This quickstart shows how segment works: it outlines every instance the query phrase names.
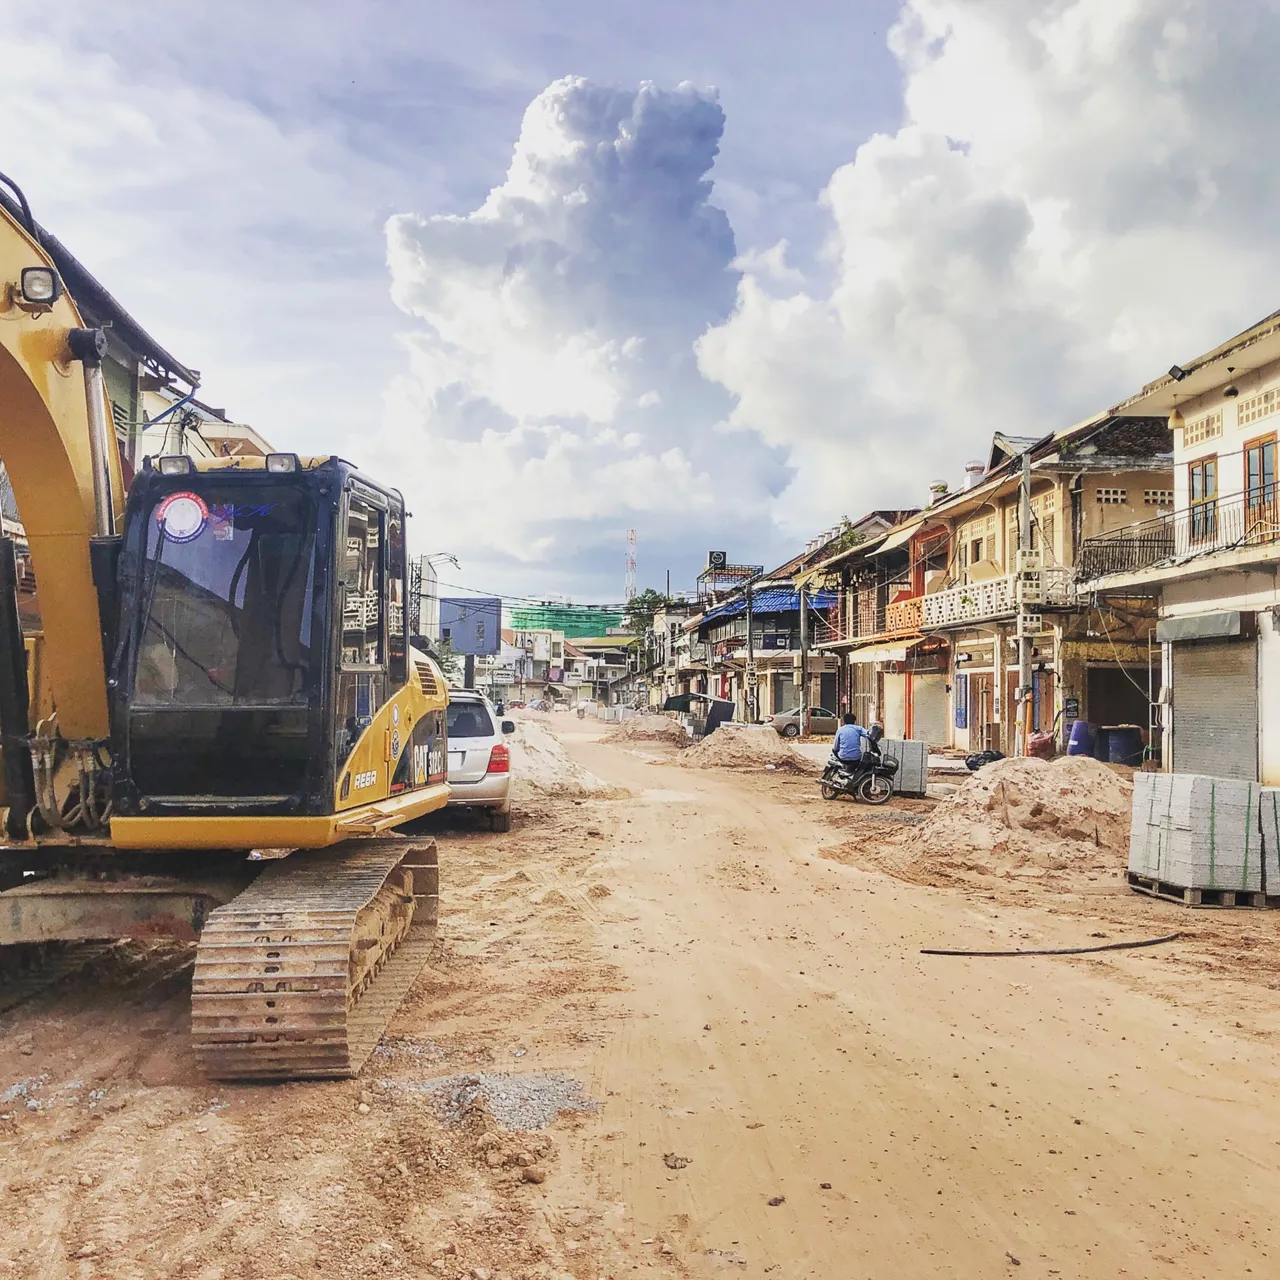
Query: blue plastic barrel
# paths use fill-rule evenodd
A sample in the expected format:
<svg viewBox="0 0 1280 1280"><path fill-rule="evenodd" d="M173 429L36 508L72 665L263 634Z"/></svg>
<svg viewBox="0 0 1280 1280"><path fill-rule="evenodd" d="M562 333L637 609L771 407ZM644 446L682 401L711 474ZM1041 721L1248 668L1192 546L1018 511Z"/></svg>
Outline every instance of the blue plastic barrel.
<svg viewBox="0 0 1280 1280"><path fill-rule="evenodd" d="M1142 730L1136 726L1119 726L1108 730L1108 762L1134 767L1141 766L1143 758Z"/></svg>
<svg viewBox="0 0 1280 1280"><path fill-rule="evenodd" d="M1092 753L1094 745L1092 733L1088 722L1082 719L1077 719L1072 723L1067 748L1067 755L1088 755Z"/></svg>

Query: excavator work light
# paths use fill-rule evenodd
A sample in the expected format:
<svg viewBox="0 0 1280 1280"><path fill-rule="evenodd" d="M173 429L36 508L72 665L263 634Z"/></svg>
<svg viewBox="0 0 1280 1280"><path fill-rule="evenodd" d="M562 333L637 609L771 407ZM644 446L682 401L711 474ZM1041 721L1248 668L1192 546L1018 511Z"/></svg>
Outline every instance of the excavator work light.
<svg viewBox="0 0 1280 1280"><path fill-rule="evenodd" d="M54 269L46 267L28 267L22 269L20 286L23 299L26 303L41 306L50 306L61 296L62 288L60 278Z"/></svg>
<svg viewBox="0 0 1280 1280"><path fill-rule="evenodd" d="M296 454L288 453L273 453L266 456L266 471L273 473L289 473L296 472L299 468L299 460Z"/></svg>
<svg viewBox="0 0 1280 1280"><path fill-rule="evenodd" d="M158 471L165 476L191 475L194 470L191 458L184 455L161 456L158 461Z"/></svg>

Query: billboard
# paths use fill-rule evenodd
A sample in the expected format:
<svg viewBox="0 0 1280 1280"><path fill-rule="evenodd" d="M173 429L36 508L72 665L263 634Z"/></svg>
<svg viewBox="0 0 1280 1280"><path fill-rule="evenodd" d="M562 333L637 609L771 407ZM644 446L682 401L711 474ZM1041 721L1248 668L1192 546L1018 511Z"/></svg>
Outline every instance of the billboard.
<svg viewBox="0 0 1280 1280"><path fill-rule="evenodd" d="M445 598L439 599L439 625L441 642L447 641L454 653L481 656L496 655L500 652L502 607L500 598L485 597Z"/></svg>

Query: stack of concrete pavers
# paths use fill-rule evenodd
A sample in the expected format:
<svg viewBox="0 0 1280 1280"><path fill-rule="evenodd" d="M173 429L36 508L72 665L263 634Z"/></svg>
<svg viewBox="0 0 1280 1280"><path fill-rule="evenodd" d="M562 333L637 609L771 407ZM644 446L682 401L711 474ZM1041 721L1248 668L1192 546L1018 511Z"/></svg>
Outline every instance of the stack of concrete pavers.
<svg viewBox="0 0 1280 1280"><path fill-rule="evenodd" d="M1280 895L1280 788L1261 787L1259 809L1263 848L1263 890L1270 895Z"/></svg>
<svg viewBox="0 0 1280 1280"><path fill-rule="evenodd" d="M1264 891L1263 850L1264 842L1260 819L1260 788L1257 783L1199 775L1139 772L1135 775L1129 863L1129 874L1183 889L1216 890L1259 893ZM1280 885L1280 869L1275 883Z"/></svg>
<svg viewBox="0 0 1280 1280"><path fill-rule="evenodd" d="M896 759L899 763L899 768L893 779L895 792L902 795L923 797L926 791L928 768L928 743L918 740L900 740L882 739L879 746L883 757Z"/></svg>

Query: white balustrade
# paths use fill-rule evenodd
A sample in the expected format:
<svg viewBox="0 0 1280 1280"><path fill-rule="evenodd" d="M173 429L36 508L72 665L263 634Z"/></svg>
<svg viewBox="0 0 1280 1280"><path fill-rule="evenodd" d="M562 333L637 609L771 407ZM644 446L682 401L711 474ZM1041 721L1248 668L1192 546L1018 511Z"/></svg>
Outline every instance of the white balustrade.
<svg viewBox="0 0 1280 1280"><path fill-rule="evenodd" d="M927 594L923 599L923 626L926 630L961 625L971 622L1015 615L1018 603L1018 574L1009 574L1002 577L955 587ZM1043 568L1035 577L1039 580L1039 590L1028 590L1024 582L1024 597L1039 608L1074 604L1073 586L1070 572L1066 567Z"/></svg>

